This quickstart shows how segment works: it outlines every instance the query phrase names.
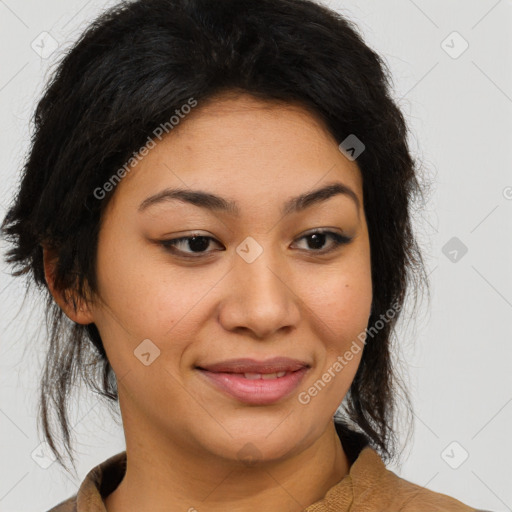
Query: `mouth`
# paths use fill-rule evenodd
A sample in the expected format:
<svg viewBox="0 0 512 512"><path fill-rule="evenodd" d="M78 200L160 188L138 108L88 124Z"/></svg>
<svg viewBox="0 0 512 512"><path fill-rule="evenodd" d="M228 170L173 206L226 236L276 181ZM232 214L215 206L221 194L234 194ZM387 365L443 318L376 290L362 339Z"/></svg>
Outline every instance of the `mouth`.
<svg viewBox="0 0 512 512"><path fill-rule="evenodd" d="M197 368L212 372L220 373L255 374L269 374L287 372L293 372L311 365L307 362L286 357L274 357L263 361L259 361L248 358L242 358L223 361L216 363L197 366Z"/></svg>
<svg viewBox="0 0 512 512"><path fill-rule="evenodd" d="M278 402L289 396L298 386L311 367L308 363L287 358L275 358L260 362L249 359L237 359L209 365L196 366L196 369L209 385L238 401L253 405L266 405Z"/></svg>

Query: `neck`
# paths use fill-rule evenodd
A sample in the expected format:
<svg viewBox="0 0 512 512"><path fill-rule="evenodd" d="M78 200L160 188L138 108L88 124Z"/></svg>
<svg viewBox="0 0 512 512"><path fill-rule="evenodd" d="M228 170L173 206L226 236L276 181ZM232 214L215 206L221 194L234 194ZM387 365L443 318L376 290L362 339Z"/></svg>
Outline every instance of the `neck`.
<svg viewBox="0 0 512 512"><path fill-rule="evenodd" d="M223 512L227 510L239 512L252 512L263 510L267 512L300 511L324 497L328 490L337 483L348 473L350 466L332 421L322 435L309 447L292 457L270 462L262 462L253 465L246 462L214 458L197 450L183 449L183 444L169 445L169 438L154 436L141 436L125 427L127 460L126 473L121 483L105 500L107 512L164 511L169 512L207 510L211 512Z"/></svg>

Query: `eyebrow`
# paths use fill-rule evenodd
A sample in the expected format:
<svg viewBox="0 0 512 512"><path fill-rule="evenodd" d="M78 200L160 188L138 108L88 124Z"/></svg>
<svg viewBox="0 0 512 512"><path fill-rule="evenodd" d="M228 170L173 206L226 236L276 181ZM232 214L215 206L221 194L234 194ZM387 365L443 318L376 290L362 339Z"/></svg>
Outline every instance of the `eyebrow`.
<svg viewBox="0 0 512 512"><path fill-rule="evenodd" d="M177 200L195 205L205 209L214 211L225 212L236 217L240 216L240 208L236 201L226 199L217 195L199 190L181 189L166 189L145 199L139 206L138 210L141 212L154 205L168 201ZM359 199L355 192L348 186L340 182L335 182L325 186L289 199L284 204L281 210L282 215L284 216L303 211L312 206L325 201L337 195L343 195L352 199L356 205L359 216L360 203Z"/></svg>

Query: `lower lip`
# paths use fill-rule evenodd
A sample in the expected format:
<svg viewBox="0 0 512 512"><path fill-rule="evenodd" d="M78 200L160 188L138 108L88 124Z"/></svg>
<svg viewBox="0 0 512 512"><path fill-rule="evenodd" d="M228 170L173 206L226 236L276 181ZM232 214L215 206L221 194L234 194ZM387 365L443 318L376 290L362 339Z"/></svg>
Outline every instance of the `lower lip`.
<svg viewBox="0 0 512 512"><path fill-rule="evenodd" d="M261 379L250 380L239 374L227 373L216 373L205 370L199 369L200 373L204 376L219 389L240 401L248 404L257 405L265 405L274 403L282 399L292 393L298 386L309 368L305 367L301 369L287 374L285 376L267 380Z"/></svg>

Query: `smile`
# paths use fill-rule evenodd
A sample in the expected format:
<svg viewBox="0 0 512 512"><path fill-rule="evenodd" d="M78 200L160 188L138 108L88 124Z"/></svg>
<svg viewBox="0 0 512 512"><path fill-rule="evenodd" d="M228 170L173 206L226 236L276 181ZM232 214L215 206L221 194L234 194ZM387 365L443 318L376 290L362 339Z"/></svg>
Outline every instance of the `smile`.
<svg viewBox="0 0 512 512"><path fill-rule="evenodd" d="M253 405L266 405L278 402L291 394L298 386L310 368L308 367L303 367L294 371L282 371L270 373L249 373L215 372L197 368L200 374L209 385L229 396L241 402Z"/></svg>

